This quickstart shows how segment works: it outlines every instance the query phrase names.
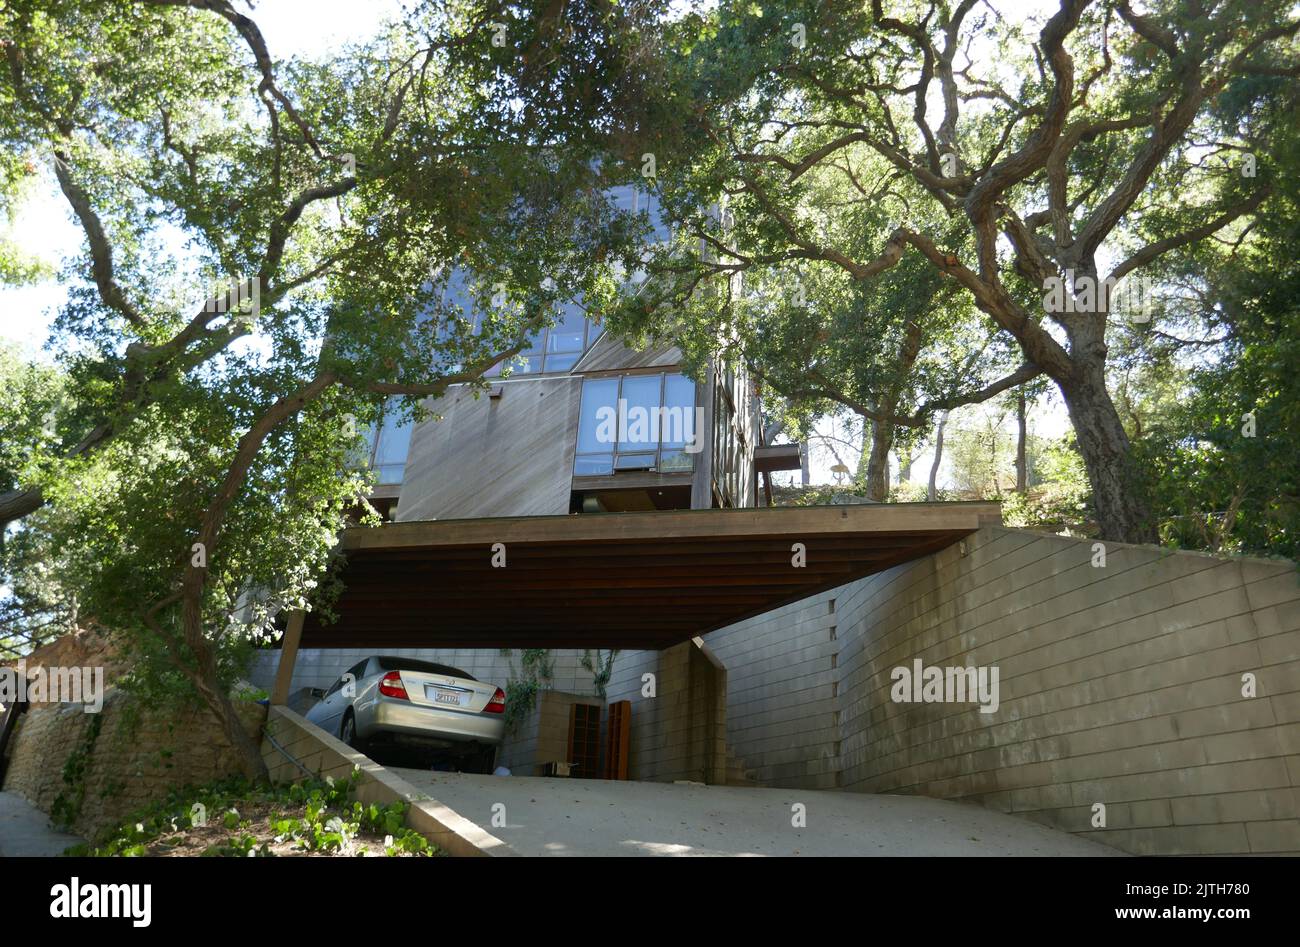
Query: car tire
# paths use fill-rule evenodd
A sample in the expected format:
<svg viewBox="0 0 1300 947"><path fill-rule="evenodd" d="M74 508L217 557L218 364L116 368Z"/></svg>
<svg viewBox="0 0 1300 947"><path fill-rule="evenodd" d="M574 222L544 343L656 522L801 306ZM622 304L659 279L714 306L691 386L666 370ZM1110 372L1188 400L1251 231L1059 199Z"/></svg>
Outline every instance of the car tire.
<svg viewBox="0 0 1300 947"><path fill-rule="evenodd" d="M357 739L355 719L354 713L349 709L344 715L343 721L340 726L339 738L344 744L361 753L361 748Z"/></svg>

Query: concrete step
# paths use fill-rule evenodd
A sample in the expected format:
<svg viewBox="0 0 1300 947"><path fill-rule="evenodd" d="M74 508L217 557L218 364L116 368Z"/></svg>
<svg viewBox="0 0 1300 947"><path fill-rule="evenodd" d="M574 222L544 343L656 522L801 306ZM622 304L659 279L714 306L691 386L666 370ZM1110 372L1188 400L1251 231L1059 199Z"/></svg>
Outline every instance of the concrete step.
<svg viewBox="0 0 1300 947"><path fill-rule="evenodd" d="M744 766L744 761L735 754L731 747L726 746L726 786L757 786L761 785L755 777L753 771Z"/></svg>

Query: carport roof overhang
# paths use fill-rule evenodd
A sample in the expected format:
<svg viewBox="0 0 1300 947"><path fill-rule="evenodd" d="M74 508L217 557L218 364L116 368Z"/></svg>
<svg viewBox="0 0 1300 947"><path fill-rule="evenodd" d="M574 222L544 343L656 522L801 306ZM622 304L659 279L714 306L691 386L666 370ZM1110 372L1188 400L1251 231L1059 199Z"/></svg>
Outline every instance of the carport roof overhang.
<svg viewBox="0 0 1300 947"><path fill-rule="evenodd" d="M984 525L1001 523L998 503L877 504L646 512L402 522L344 531L344 590L334 607L338 620L323 624L315 611L305 617L301 646L323 648L475 648L534 647L658 649L940 550ZM504 566L494 566L494 547L504 554ZM795 543L803 544L802 565L796 565Z"/></svg>

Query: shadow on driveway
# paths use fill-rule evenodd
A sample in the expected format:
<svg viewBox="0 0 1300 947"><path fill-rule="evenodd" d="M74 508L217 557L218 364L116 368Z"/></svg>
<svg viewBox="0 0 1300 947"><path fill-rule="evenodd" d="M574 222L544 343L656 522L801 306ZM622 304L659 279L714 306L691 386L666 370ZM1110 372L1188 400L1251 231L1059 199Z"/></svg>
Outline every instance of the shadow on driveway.
<svg viewBox="0 0 1300 947"><path fill-rule="evenodd" d="M859 855L948 856L1121 856L1115 849L1033 822L971 805L916 796L531 777L501 777L396 769L392 772L497 837L523 855L612 855L835 856ZM799 810L803 806L804 826L795 827Z"/></svg>

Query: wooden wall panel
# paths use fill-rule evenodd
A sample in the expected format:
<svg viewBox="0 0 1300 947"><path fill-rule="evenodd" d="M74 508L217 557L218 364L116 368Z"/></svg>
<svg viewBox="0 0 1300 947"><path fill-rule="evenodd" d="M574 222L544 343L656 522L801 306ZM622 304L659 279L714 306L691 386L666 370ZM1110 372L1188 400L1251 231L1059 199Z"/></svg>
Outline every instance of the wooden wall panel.
<svg viewBox="0 0 1300 947"><path fill-rule="evenodd" d="M680 350L671 344L660 344L644 350L632 349L622 337L605 332L572 370L576 373L615 371L652 367L669 368L679 365L682 357Z"/></svg>
<svg viewBox="0 0 1300 947"><path fill-rule="evenodd" d="M396 520L407 520L567 514L581 394L581 377L567 375L502 382L502 397L493 400L483 393L478 399L465 389L455 389L437 403L442 420L427 420L414 428Z"/></svg>

